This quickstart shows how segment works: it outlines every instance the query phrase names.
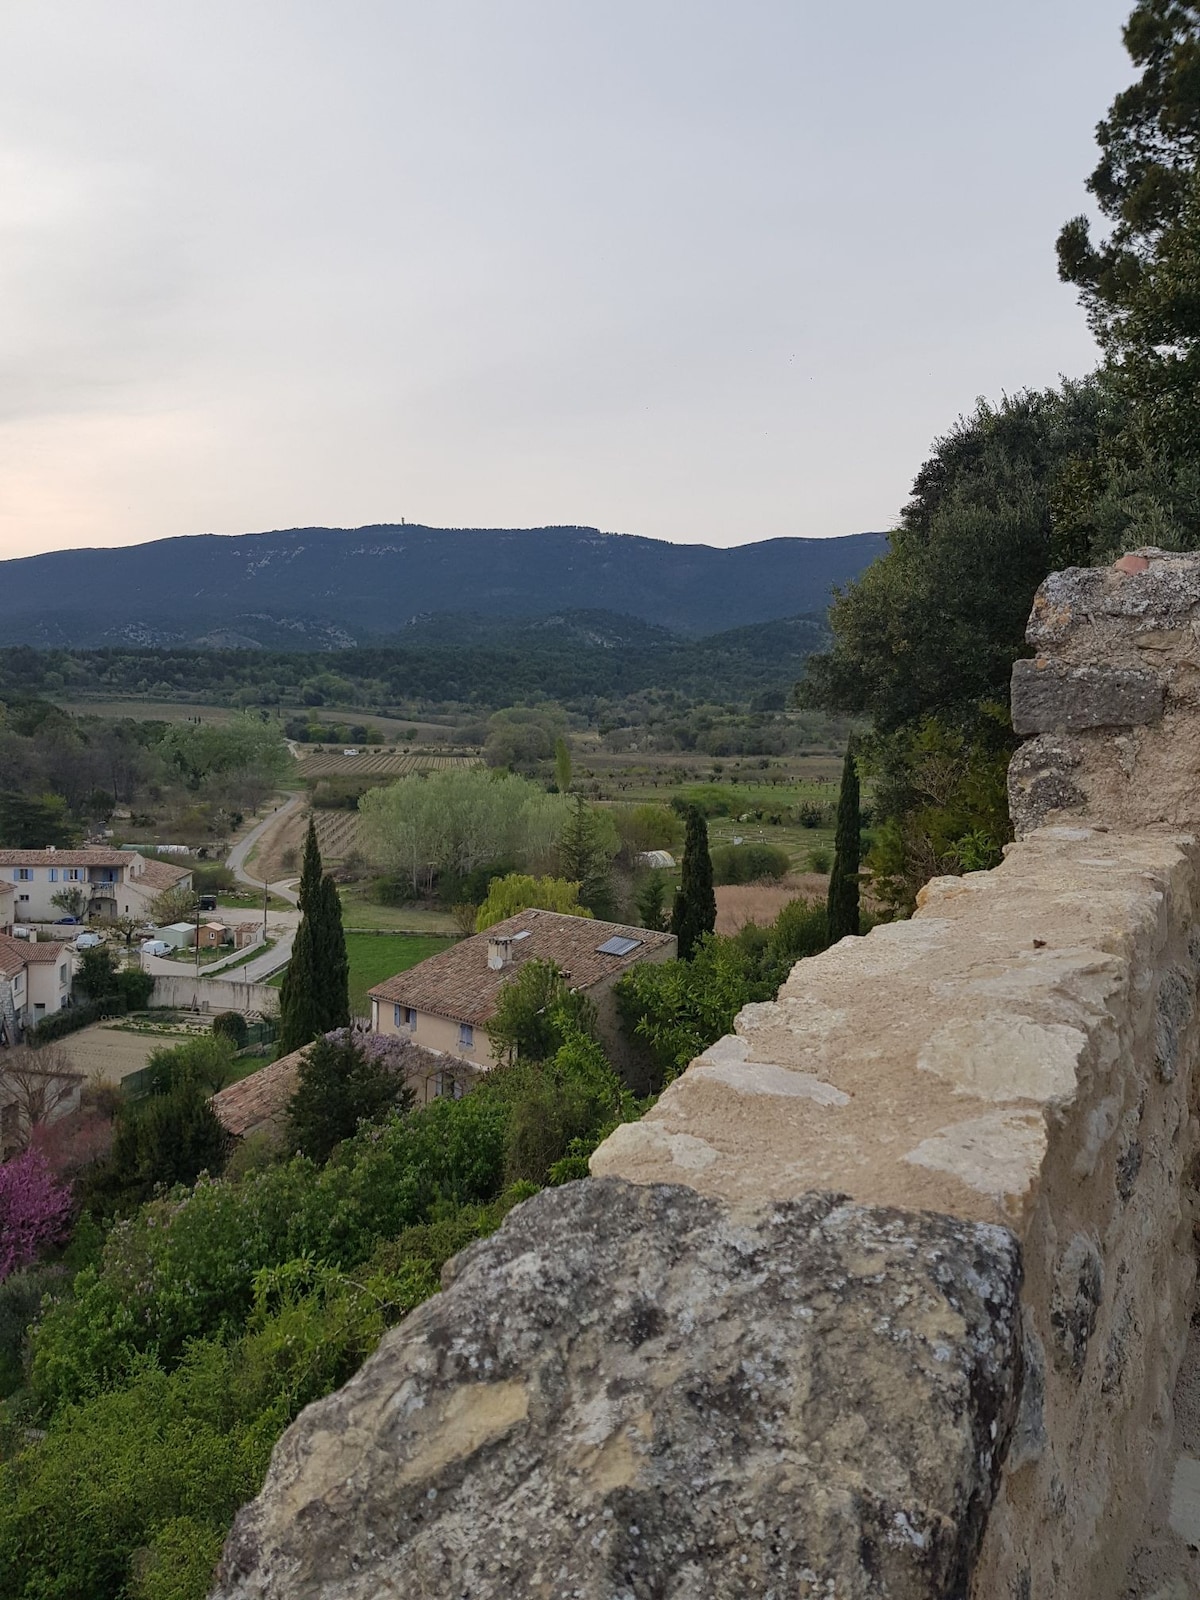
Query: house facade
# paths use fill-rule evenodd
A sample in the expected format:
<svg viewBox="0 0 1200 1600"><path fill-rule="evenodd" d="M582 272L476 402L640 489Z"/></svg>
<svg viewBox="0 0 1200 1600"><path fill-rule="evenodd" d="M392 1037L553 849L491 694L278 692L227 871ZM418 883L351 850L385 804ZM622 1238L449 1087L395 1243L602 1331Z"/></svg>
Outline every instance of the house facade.
<svg viewBox="0 0 1200 1600"><path fill-rule="evenodd" d="M12 921L16 923L51 923L62 918L64 911L53 903L53 896L63 890L80 889L88 896L87 916L106 921L123 914L146 918L151 903L168 888L191 887L191 870L106 846L90 846L79 849L32 850L0 849L0 878L12 891ZM4 914L4 901L0 900L0 915Z"/></svg>
<svg viewBox="0 0 1200 1600"><path fill-rule="evenodd" d="M529 960L553 961L572 990L585 992L596 1006L600 1035L615 1066L629 1068L628 1047L620 1031L613 990L618 979L636 963L673 960L677 947L674 935L542 910L527 910L455 945L370 990L373 1032L405 1035L421 1047L459 1058L484 1071L497 1064L486 1029L496 1010L501 990Z"/></svg>
<svg viewBox="0 0 1200 1600"><path fill-rule="evenodd" d="M60 1010L69 1004L75 965L74 951L68 944L57 942L33 942L0 932L0 1048L18 1043L25 1030L51 1012Z"/></svg>

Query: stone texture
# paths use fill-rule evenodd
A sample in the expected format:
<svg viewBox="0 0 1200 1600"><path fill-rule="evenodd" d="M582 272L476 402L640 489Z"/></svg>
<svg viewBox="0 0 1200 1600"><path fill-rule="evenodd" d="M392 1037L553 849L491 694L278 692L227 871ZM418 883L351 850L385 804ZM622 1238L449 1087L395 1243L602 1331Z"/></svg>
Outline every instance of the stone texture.
<svg viewBox="0 0 1200 1600"><path fill-rule="evenodd" d="M1119 727L1155 722L1163 715L1165 685L1155 672L1125 668L1059 666L1044 656L1014 662L1012 678L1012 721L1015 732L1022 735L1048 732Z"/></svg>
<svg viewBox="0 0 1200 1600"><path fill-rule="evenodd" d="M953 1219L855 1206L817 1193L745 1214L685 1188L596 1180L545 1193L517 1209L498 1236L469 1250L447 1269L448 1288L408 1318L343 1390L306 1411L277 1446L263 1494L237 1518L214 1591L223 1600L371 1600L384 1595L498 1600L739 1600L754 1595L792 1600L936 1600L964 1595L1018 1404L1021 1362L1018 1246L1008 1230Z"/></svg>
<svg viewBox="0 0 1200 1600"><path fill-rule="evenodd" d="M1038 736L1016 753L1010 772L1010 806L1018 837L1048 822L1079 816L1130 829L1160 823L1189 828L1200 821L1200 554L1178 554L1149 549L1137 552L1142 570L1074 569L1050 575L1037 592L1026 636L1038 657L1014 665L1012 702L1015 729Z"/></svg>

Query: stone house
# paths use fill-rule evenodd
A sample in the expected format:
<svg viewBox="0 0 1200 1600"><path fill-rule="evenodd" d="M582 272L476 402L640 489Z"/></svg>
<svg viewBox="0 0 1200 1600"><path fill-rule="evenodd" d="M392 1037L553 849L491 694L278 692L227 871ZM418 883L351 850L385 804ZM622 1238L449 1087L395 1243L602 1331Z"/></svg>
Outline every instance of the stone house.
<svg viewBox="0 0 1200 1600"><path fill-rule="evenodd" d="M145 918L152 902L167 889L191 887L191 870L102 844L69 850L52 847L42 850L0 849L0 879L11 885L14 891L13 922L51 923L63 917L62 910L53 903L53 895L65 889L79 888L89 896L88 915L105 921L124 914Z"/></svg>
<svg viewBox="0 0 1200 1600"><path fill-rule="evenodd" d="M628 1049L621 1034L612 990L619 977L639 962L665 962L677 955L674 935L531 908L501 922L484 933L469 937L370 990L373 1031L386 1034L405 1034L427 1048L458 1057L485 1071L497 1064L485 1027L495 1013L501 989L531 960L556 963L572 990L585 992L597 1007L599 1033L615 1066L627 1068Z"/></svg>

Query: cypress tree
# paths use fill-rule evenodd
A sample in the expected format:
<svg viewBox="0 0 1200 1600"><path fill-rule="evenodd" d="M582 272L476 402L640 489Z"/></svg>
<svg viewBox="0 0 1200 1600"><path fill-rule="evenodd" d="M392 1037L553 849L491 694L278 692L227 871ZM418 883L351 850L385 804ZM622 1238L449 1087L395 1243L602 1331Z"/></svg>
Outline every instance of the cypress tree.
<svg viewBox="0 0 1200 1600"><path fill-rule="evenodd" d="M339 895L333 877L326 874L321 881L320 916L321 948L319 954L322 1001L325 1019L322 1024L321 1032L349 1026L350 1019L348 974L349 967Z"/></svg>
<svg viewBox="0 0 1200 1600"><path fill-rule="evenodd" d="M831 944L848 935L858 935L860 931L859 875L860 861L860 787L852 745L847 745L836 820L835 857L828 890L827 911L828 938Z"/></svg>
<svg viewBox="0 0 1200 1600"><path fill-rule="evenodd" d="M318 1036L349 1023L348 962L338 896L332 878L324 874L314 825L311 820L305 842L299 897L301 917L281 991L279 1051L281 1055L301 1047Z"/></svg>
<svg viewBox="0 0 1200 1600"><path fill-rule="evenodd" d="M682 858L680 887L676 893L671 920L671 930L677 937L679 958L689 960L701 936L715 930L716 904L706 822L697 807L690 806L687 813L684 849Z"/></svg>

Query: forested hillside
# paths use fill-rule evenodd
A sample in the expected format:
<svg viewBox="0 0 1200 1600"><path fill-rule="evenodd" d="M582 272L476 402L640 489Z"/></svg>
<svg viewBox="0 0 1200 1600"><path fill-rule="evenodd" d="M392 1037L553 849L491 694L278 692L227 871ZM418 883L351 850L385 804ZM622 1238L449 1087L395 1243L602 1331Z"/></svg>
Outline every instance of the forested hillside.
<svg viewBox="0 0 1200 1600"><path fill-rule="evenodd" d="M517 530L437 529L413 525L381 525L356 529L309 528L231 537L203 536L169 539L127 548L62 551L0 563L0 643L66 646L202 644L313 650L391 639L413 621L429 614L476 612L491 618L541 617L564 609L595 608L645 620L679 633L696 635L826 609L834 588L856 576L886 547L884 535L870 533L830 539L778 538L724 549L572 528Z"/></svg>
<svg viewBox="0 0 1200 1600"><path fill-rule="evenodd" d="M0 652L0 691L33 694L91 693L106 696L150 696L238 706L341 703L365 707L456 705L493 709L531 698L551 698L574 708L654 690L679 693L689 700L746 701L771 692L780 703L811 653L829 640L823 616L798 616L689 640L652 624L603 612L571 612L529 621L496 621L477 616L449 616L416 623L396 645L312 653L194 648L82 650L16 648Z"/></svg>

